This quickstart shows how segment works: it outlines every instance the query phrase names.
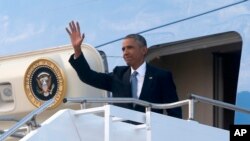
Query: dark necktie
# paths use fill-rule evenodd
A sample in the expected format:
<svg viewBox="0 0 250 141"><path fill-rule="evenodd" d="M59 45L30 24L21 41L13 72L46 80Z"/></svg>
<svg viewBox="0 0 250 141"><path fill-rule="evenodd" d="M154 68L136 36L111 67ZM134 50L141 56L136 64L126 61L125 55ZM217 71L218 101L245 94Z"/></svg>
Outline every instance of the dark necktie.
<svg viewBox="0 0 250 141"><path fill-rule="evenodd" d="M136 99L138 98L137 95L137 82L138 84L137 80L136 75L137 77L138 72L134 71L131 75L130 81L131 79L131 85L132 97Z"/></svg>

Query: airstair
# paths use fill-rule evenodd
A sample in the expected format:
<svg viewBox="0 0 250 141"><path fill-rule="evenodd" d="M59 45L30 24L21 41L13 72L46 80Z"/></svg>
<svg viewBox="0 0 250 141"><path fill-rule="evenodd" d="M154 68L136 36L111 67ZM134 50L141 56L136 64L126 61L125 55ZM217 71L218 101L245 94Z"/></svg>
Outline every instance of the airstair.
<svg viewBox="0 0 250 141"><path fill-rule="evenodd" d="M64 102L72 102L81 104L82 110L77 110L65 109L59 111L40 125L42 126L31 131L20 140L23 141L53 141L51 140L76 141L164 141L168 140L175 141L181 141L185 140L190 141L229 141L229 131L222 129L201 124L193 120L194 103L200 101L233 110L242 111L240 112L250 113L250 111L245 109L240 108L233 105L195 95L192 95L191 99L180 101L175 103L165 104L155 104L129 98L65 98ZM186 120L172 117L152 112L151 109L166 109L180 106L187 105L189 106L189 118ZM15 133L15 131L28 121L35 115L36 115L48 107L54 101L49 101L28 115L14 126L0 136L0 141L4 140L9 136ZM145 113L135 111L111 105L114 103L133 103L144 106L146 107ZM93 108L85 108L86 103L104 103L104 106Z"/></svg>

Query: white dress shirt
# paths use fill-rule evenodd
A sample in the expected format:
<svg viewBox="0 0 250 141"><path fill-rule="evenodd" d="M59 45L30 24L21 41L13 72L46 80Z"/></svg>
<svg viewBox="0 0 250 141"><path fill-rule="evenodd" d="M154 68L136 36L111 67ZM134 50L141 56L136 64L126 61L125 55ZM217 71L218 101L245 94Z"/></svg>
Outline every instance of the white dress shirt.
<svg viewBox="0 0 250 141"><path fill-rule="evenodd" d="M136 77L137 79L137 95L138 99L140 96L143 84L146 70L146 63L144 62L137 70L133 70L132 66L131 69L131 74L135 71L139 72L138 73Z"/></svg>

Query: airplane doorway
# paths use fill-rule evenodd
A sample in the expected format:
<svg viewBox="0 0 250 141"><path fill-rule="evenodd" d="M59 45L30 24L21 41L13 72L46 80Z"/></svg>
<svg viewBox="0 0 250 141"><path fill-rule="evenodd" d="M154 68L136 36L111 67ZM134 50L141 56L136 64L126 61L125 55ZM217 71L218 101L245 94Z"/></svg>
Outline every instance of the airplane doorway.
<svg viewBox="0 0 250 141"><path fill-rule="evenodd" d="M240 35L235 32L228 32L219 34L185 40L157 45L150 47L146 59L148 63L171 71L177 88L177 92L180 100L183 100L189 98L190 94L194 94L230 103L235 105L236 92L241 52L242 42ZM228 129L229 125L234 123L234 112L217 108L205 103L197 103L195 109L195 113L194 117L197 122L225 129ZM182 106L184 119L187 119L188 113L188 106Z"/></svg>
<svg viewBox="0 0 250 141"><path fill-rule="evenodd" d="M233 104L235 104L236 99L237 87L238 78L240 62L241 51L232 51L234 52L222 53L214 53L214 99ZM230 110L214 107L214 126L229 130L229 128L230 124L234 123L234 112Z"/></svg>

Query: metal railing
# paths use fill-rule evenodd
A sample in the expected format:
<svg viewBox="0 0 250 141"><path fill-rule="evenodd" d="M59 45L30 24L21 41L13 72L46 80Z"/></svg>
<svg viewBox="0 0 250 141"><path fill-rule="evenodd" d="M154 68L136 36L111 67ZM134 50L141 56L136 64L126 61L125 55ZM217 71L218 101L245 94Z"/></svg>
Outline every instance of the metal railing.
<svg viewBox="0 0 250 141"><path fill-rule="evenodd" d="M250 114L250 110L248 109L243 108L235 106L235 105L223 102L216 100L211 99L204 97L193 94L191 94L191 99L205 103L210 104L215 106L220 107L231 110L245 113Z"/></svg>
<svg viewBox="0 0 250 141"><path fill-rule="evenodd" d="M24 137L24 135L22 134L17 133L13 133L13 134L9 136L13 137L18 138L20 139ZM4 130L0 130L0 135L4 133L6 132Z"/></svg>
<svg viewBox="0 0 250 141"><path fill-rule="evenodd" d="M77 98L64 98L63 102L66 103L66 102L75 103L79 103L83 106L80 107L84 108L86 107L86 103L127 103L136 104L142 106L146 107L144 108L155 109L169 109L178 107L186 105L188 105L188 119L190 120L194 120L194 111L195 103L197 102L201 102L205 103L219 107L235 111L237 111L245 113L250 114L250 110L248 109L243 108L235 106L235 105L208 98L200 96L193 94L191 94L190 99L180 101L172 103L164 104L159 104L147 102L145 101L132 98L83 98L85 97Z"/></svg>
<svg viewBox="0 0 250 141"><path fill-rule="evenodd" d="M3 122L15 122L15 123L19 121L19 120L15 118L12 116L0 116L0 121ZM11 136L16 138L20 138L24 137L24 135L18 132L22 132L25 130L23 129L19 130L16 131L16 132L11 135ZM2 134L3 134L7 131L5 130L0 130L0 137L1 135Z"/></svg>
<svg viewBox="0 0 250 141"><path fill-rule="evenodd" d="M140 105L145 107L145 111L147 111L149 109L169 109L178 107L186 105L189 105L189 115L188 119L193 119L193 110L194 108L193 100L187 99L189 100L184 100L172 103L164 104L160 104L152 103L137 99L131 98L86 98L82 97L80 98L64 98L63 102L66 103L66 102L73 103L77 103L81 104L81 108L83 109L86 107L86 103L114 103L128 103Z"/></svg>
<svg viewBox="0 0 250 141"><path fill-rule="evenodd" d="M204 97L193 94L191 94L190 99L180 101L172 103L164 104L160 104L152 103L141 100L130 98L86 98L82 97L78 98L64 98L63 102L66 103L66 102L73 103L77 103L81 104L81 108L85 108L86 107L86 103L103 103L107 104L112 103L112 104L117 103L128 103L140 105L145 107L145 111L149 112L152 109L169 109L179 107L186 105L188 105L188 119L190 120L194 120L194 111L195 103L197 102L201 102L209 104L215 106L235 111L237 111L245 113L250 114L250 110L248 109L243 108L235 106L235 105ZM49 107L54 101L54 99L51 99L43 104L42 106L37 109L33 111L18 122L11 128L0 136L0 141L4 140L5 139L9 136L15 136L15 132L23 125L29 123L33 118L34 121L35 116L39 114Z"/></svg>
<svg viewBox="0 0 250 141"><path fill-rule="evenodd" d="M2 141L16 132L19 128L25 124L33 124L33 126L38 126L35 121L35 123L30 122L31 120L35 120L36 115L40 114L42 112L48 108L54 101L54 99L51 99L45 102L44 103L44 104L37 109L33 111L26 116L18 122L7 131L3 133L0 137L0 141Z"/></svg>
<svg viewBox="0 0 250 141"><path fill-rule="evenodd" d="M138 105L146 107L149 107L153 109L169 109L173 108L178 107L189 104L190 100L185 100L172 103L164 104L159 104L147 102L145 101L132 98L87 98L81 97L83 98L64 98L63 102L66 103L66 102L75 103L79 103L83 105L82 107L84 108L87 102L88 103L129 103Z"/></svg>

